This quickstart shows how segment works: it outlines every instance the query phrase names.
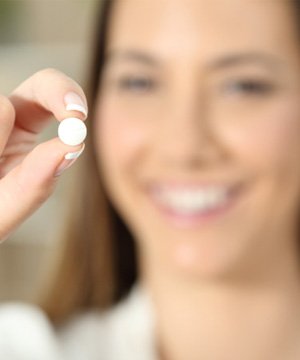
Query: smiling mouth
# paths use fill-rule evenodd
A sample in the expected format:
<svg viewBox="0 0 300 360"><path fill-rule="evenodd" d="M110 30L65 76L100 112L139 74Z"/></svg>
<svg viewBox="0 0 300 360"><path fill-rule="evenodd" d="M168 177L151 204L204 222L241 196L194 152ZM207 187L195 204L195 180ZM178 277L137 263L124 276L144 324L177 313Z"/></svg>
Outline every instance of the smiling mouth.
<svg viewBox="0 0 300 360"><path fill-rule="evenodd" d="M202 186L200 185L171 185L166 184L153 186L150 190L150 196L156 208L162 214L177 225L193 225L219 217L232 207L237 197L240 188L239 186L211 185Z"/></svg>

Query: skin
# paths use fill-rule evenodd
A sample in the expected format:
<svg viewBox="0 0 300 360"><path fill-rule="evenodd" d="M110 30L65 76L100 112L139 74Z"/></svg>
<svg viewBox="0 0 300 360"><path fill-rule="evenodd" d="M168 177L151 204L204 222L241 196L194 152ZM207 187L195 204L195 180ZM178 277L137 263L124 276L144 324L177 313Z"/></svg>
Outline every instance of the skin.
<svg viewBox="0 0 300 360"><path fill-rule="evenodd" d="M152 296L157 318L156 339L159 358L177 360L193 359L220 360L236 358L243 359L295 359L300 357L300 293L298 236L297 231L300 188L300 49L291 6L285 1L150 0L116 1L110 28L107 50L108 56L97 104L97 121L94 135L99 164L103 169L105 185L111 199L134 233L138 247L141 282ZM222 184L241 188L233 206L215 219L180 229L167 220L154 206L147 190L152 184L169 182ZM126 77L143 80L134 86L122 86ZM128 55L129 51L140 52L143 56Z"/></svg>
<svg viewBox="0 0 300 360"><path fill-rule="evenodd" d="M53 121L53 117L60 121L68 117L77 117L83 121L87 117L77 111L67 111L63 96L70 92L75 93L82 98L82 102L86 104L86 100L83 90L74 80L57 70L49 68L38 71L23 82L7 96L0 95L0 192L0 242L5 241L18 226L44 203L54 191L59 178L57 173L62 174L62 167L65 169L74 163L74 159L65 161L64 156L69 153L76 153L81 150L83 145L69 146L61 142L58 137L49 140L38 144L40 132Z"/></svg>

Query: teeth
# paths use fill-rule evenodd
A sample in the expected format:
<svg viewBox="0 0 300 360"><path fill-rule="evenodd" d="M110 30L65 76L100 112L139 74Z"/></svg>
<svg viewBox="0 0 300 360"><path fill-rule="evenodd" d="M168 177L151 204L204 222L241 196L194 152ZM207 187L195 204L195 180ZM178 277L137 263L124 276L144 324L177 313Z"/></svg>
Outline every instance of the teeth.
<svg viewBox="0 0 300 360"><path fill-rule="evenodd" d="M228 197L228 192L229 192L227 188L209 188L205 189L188 189L180 190L160 189L156 194L156 198L165 206L169 207L174 211L179 212L185 214L189 214L197 212L206 211L215 208L219 207L224 204Z"/></svg>

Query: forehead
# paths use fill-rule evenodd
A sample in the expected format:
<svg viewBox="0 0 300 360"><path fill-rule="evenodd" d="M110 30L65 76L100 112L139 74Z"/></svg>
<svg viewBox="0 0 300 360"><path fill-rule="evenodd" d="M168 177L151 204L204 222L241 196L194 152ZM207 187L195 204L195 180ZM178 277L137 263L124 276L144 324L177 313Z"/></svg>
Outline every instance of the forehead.
<svg viewBox="0 0 300 360"><path fill-rule="evenodd" d="M293 12L297 9L288 0L116 0L113 9L109 33L108 48L133 47L157 52L161 56L167 56L196 57L203 53L213 55L217 52L228 51L259 50L281 52L298 52L297 27Z"/></svg>

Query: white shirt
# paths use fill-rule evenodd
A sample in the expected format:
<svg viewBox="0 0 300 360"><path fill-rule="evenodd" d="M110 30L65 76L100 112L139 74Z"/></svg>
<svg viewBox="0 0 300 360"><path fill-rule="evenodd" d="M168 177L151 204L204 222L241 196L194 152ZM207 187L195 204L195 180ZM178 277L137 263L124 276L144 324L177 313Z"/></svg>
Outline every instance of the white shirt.
<svg viewBox="0 0 300 360"><path fill-rule="evenodd" d="M109 310L100 312L90 311L74 317L64 326L57 331L53 328L44 313L37 307L21 303L8 303L0 306L0 359L7 360L155 360L154 323L154 312L150 301L145 291L140 285L136 284L124 300Z"/></svg>

